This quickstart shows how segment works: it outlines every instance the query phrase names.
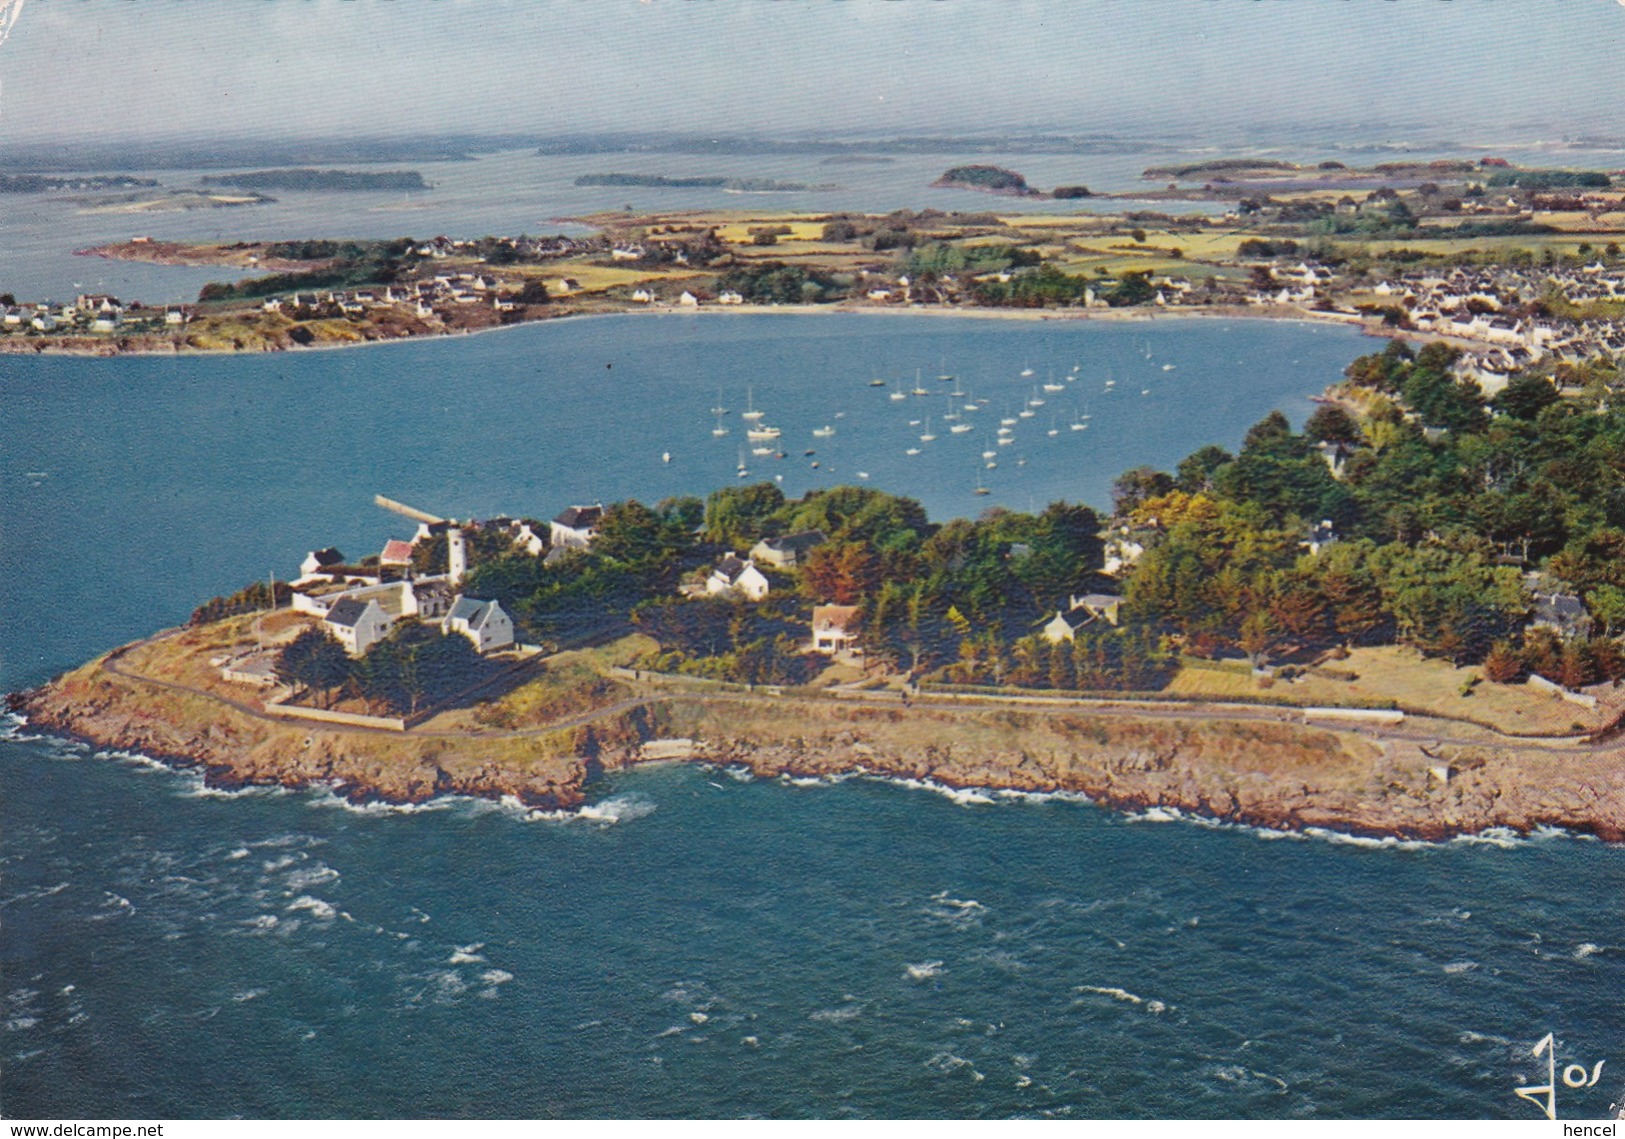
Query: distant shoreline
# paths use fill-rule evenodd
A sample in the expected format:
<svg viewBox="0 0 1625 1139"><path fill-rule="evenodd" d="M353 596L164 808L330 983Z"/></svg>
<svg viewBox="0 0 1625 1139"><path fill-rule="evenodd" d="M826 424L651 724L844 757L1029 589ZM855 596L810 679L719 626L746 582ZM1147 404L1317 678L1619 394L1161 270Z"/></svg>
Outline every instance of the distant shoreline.
<svg viewBox="0 0 1625 1139"><path fill-rule="evenodd" d="M194 357L247 356L344 350L427 341L450 340L558 321L634 315L721 317L740 315L800 316L830 314L900 317L986 319L1037 323L1046 322L1158 323L1185 320L1258 320L1356 328L1366 335L1392 339L1408 338L1403 330L1382 327L1380 320L1280 306L1182 306L1176 309L1141 307L1109 309L1038 309L944 306L868 306L850 301L830 304L741 305L688 307L673 304L629 305L611 310L555 309L535 318L487 327L262 349L225 349L182 347L172 341L135 343L123 346L98 341L89 335L75 337L72 345L44 345L39 342L0 337L0 355L70 356L105 359L125 356Z"/></svg>

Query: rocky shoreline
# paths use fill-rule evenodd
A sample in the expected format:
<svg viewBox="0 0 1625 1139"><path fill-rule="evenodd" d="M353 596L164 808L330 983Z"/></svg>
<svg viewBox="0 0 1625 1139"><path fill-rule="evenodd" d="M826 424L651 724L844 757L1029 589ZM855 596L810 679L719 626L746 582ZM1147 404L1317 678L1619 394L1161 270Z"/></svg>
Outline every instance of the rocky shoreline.
<svg viewBox="0 0 1625 1139"><path fill-rule="evenodd" d="M1204 719L1199 714L1153 717L1130 709L951 707L918 702L908 709L789 697L646 692L639 706L556 732L390 733L257 719L222 705L205 716L90 664L31 692L11 695L7 704L39 729L201 771L210 787L329 787L354 802L420 803L446 794L508 799L542 810L574 809L587 801L597 775L677 757L746 768L757 776L825 778L860 773L963 790L1076 793L1113 810L1172 809L1220 821L1281 830L1321 828L1362 836L1438 840L1504 827L1523 834L1548 826L1625 843L1625 763L1617 746L1458 744L1435 747L1402 738L1268 719Z"/></svg>

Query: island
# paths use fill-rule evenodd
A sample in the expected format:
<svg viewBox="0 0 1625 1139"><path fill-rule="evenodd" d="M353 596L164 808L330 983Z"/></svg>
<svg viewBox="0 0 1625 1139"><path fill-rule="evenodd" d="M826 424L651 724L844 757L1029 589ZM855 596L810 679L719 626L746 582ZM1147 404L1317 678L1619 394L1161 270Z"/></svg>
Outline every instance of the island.
<svg viewBox="0 0 1625 1139"><path fill-rule="evenodd" d="M1027 184L1025 178L1017 172L993 165L974 164L952 167L931 184L933 188L961 188L1020 197L1036 197L1042 195Z"/></svg>
<svg viewBox="0 0 1625 1139"><path fill-rule="evenodd" d="M256 171L203 176L198 180L204 186L223 186L253 190L284 190L338 192L425 190L430 188L417 171L361 172L307 168Z"/></svg>
<svg viewBox="0 0 1625 1139"><path fill-rule="evenodd" d="M120 648L8 702L35 727L201 769L214 785L332 786L353 799L416 802L447 794L506 797L539 810L581 805L603 772L650 761L693 760L795 779L861 775L920 782L965 794L1071 792L1112 808L1182 812L1243 825L1426 839L1550 826L1625 841L1625 782L1617 738L1625 719L1625 588L1620 521L1585 507L1625 460L1625 415L1536 375L1517 378L1491 401L1450 373L1457 350L1437 342L1415 352L1399 341L1353 362L1300 432L1273 412L1231 449L1209 443L1167 472L1137 467L1118 478L1109 515L1072 503L934 522L913 499L849 485L787 498L774 483L743 483L657 503L559 504L555 516L448 520L381 497L377 504L412 521L404 535L355 560L330 547L308 551L297 573L204 602L186 625Z"/></svg>

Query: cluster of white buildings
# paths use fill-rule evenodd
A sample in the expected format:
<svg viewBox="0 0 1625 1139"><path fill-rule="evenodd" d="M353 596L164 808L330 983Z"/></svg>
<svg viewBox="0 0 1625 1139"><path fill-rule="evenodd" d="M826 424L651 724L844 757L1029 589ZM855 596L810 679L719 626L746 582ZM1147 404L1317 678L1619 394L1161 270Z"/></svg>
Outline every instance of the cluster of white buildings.
<svg viewBox="0 0 1625 1139"><path fill-rule="evenodd" d="M0 331L15 332L26 330L53 333L86 332L108 334L124 331L130 322L182 326L192 318L187 306L172 305L162 309L151 309L135 304L127 306L116 297L106 294L80 294L72 304L54 305L45 302L0 307Z"/></svg>

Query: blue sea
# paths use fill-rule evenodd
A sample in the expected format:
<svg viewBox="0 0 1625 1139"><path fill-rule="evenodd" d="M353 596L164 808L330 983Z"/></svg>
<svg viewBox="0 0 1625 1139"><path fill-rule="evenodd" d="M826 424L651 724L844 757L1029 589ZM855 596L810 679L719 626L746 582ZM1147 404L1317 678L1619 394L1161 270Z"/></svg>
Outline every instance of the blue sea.
<svg viewBox="0 0 1625 1139"><path fill-rule="evenodd" d="M1155 812L1132 818L1071 798L945 792L872 780L778 782L682 764L613 775L592 788L588 808L558 816L457 799L410 810L347 806L327 791L221 793L139 756L102 754L10 724L0 744L0 1109L10 1117L1412 1117L1539 1118L1512 1090L1546 1080L1532 1045L1555 1034L1561 1118L1600 1117L1621 1094L1624 861L1616 848L1554 832L1419 844L1259 832ZM736 480L747 404L781 428L783 457L744 455L751 478L782 479L786 493L854 481L918 497L937 520L1002 505L1025 510L1059 498L1106 506L1113 476L1138 462L1167 466L1206 441L1229 446L1273 407L1301 422L1311 396L1373 342L1328 326L1170 319L1126 324L838 315L794 317L693 314L570 320L460 339L256 358L0 359L0 689L24 688L117 643L183 620L198 600L292 568L318 545L364 556L407 525L370 505L379 491L441 514L552 514L569 503L701 493ZM982 398L987 426L954 436L939 417ZM1595 1086L1562 1086L1564 1067L1601 1062ZM989 441L1001 417L1017 418L1013 445ZM918 376L931 395L888 398Z"/></svg>

